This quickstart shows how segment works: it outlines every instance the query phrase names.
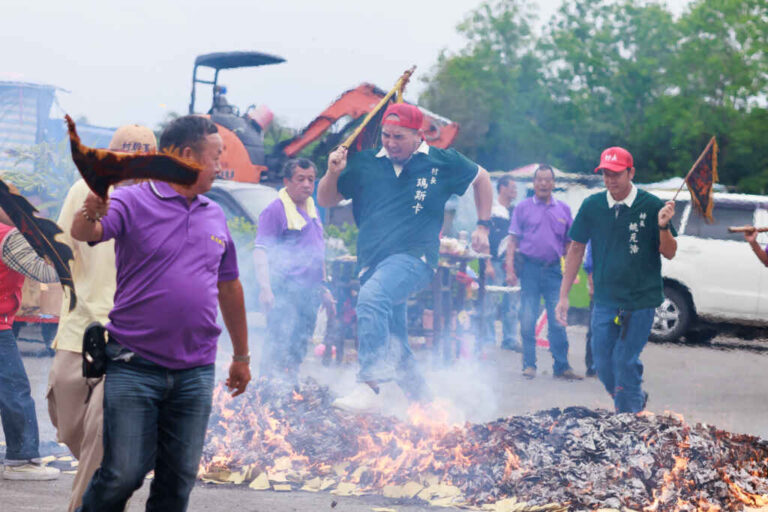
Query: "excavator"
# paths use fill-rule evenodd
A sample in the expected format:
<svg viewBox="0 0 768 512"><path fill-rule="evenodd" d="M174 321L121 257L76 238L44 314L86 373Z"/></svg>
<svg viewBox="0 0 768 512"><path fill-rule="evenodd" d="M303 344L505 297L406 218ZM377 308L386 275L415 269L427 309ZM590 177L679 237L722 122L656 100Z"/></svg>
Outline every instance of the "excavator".
<svg viewBox="0 0 768 512"><path fill-rule="evenodd" d="M219 83L219 74L221 70L279 64L286 61L281 57L256 51L236 51L211 53L198 56L194 63L189 114L196 114L197 84L211 85L212 91L212 104L205 113L217 125L225 146L221 159L222 170L218 177L222 179L250 183L275 183L281 180L281 167L286 160L295 157L312 142L319 141L309 156L313 161L325 155L346 138L387 93L370 83L364 83L344 92L328 107L293 137L276 145L270 153L265 152L264 134L275 116L265 105L250 105L243 114L226 100L227 88ZM423 136L428 144L441 148L448 148L457 135L459 127L456 123L420 107L424 115ZM199 71L200 67L213 68L213 79L200 78Z"/></svg>

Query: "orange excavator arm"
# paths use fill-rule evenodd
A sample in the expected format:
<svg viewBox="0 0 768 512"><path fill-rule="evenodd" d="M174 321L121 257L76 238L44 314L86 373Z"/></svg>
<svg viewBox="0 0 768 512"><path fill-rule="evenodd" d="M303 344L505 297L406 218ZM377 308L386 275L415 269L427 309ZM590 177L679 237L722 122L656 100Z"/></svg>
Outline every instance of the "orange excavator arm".
<svg viewBox="0 0 768 512"><path fill-rule="evenodd" d="M353 89L346 91L298 134L287 142L281 145L283 154L289 158L295 157L298 153L308 145L319 138L338 121L346 117L351 123L369 113L387 93L367 82ZM425 139L428 144L441 148L448 148L458 134L458 124L439 116L420 107L424 114L424 123L422 130Z"/></svg>

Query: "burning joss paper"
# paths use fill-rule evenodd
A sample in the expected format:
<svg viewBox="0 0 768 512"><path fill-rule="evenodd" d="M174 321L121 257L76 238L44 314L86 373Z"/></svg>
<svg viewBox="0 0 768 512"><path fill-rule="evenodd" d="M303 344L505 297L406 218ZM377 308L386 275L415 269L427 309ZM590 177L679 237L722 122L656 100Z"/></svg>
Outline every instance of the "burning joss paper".
<svg viewBox="0 0 768 512"><path fill-rule="evenodd" d="M233 400L223 385L217 388L200 474L220 477L230 485L246 474L243 484L255 489L318 490L341 495L378 494L399 499L417 499L436 505L480 507L484 510L532 512L597 509L662 511L681 510L734 510L768 505L768 441L745 435L731 434L706 425L690 426L679 417L623 414L577 407L555 409L478 424L455 426L413 420L408 422L373 414L353 415L329 407L333 398L327 390L308 379L298 394L263 381L247 390L245 400Z"/></svg>

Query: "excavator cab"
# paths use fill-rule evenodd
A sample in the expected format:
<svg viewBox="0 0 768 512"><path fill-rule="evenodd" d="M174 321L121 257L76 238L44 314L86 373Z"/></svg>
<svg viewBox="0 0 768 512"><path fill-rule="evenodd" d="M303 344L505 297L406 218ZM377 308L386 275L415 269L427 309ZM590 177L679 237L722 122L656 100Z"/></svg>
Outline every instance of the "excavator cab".
<svg viewBox="0 0 768 512"><path fill-rule="evenodd" d="M267 171L263 134L272 119L272 114L266 107L253 105L247 109L246 114L240 115L239 109L228 102L226 98L227 88L218 83L219 72L223 69L260 66L281 63L286 60L281 57L259 52L247 51L237 52L220 52L201 55L196 58L194 66L189 113L194 115L198 83L212 86L212 103L206 114L218 127L224 142L224 151L221 158L222 170L218 178L244 182L259 183L262 172ZM208 67L214 69L213 80L201 78L198 74L199 67Z"/></svg>

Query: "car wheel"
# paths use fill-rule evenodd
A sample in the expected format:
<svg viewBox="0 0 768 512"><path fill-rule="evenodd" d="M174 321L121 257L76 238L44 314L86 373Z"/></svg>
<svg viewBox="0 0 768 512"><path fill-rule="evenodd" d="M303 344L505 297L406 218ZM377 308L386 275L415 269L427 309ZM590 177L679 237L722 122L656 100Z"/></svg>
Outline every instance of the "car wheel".
<svg viewBox="0 0 768 512"><path fill-rule="evenodd" d="M664 288L664 300L661 305L656 308L655 315L650 336L650 340L665 342L678 340L685 334L689 327L692 316L692 307L686 296L680 291L675 288L668 286Z"/></svg>

